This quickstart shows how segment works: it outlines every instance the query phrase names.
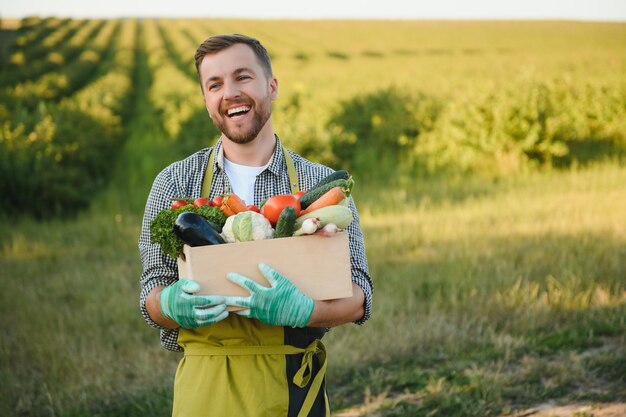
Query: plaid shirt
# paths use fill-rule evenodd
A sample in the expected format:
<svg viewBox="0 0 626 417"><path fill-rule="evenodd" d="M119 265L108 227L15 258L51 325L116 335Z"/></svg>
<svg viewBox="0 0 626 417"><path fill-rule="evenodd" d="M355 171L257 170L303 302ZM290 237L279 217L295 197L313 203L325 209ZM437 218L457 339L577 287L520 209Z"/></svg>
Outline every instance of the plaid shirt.
<svg viewBox="0 0 626 417"><path fill-rule="evenodd" d="M178 279L177 264L175 260L161 253L160 246L150 242L150 223L159 212L170 207L172 199L182 197L196 198L200 196L204 175L210 154L213 149L217 152L213 168L213 177L209 199L222 194L230 192L230 183L223 169L223 151L220 138L214 148L205 148L191 155L185 159L172 164L159 173L154 182L147 201L139 241L139 251L144 270L141 276L140 309L145 319L151 326L160 329L161 343L166 349L173 351L182 351L177 342L178 330L162 328L150 318L146 308L146 297L156 287L170 285ZM368 319L371 313L373 287L369 272L358 215L352 199L349 205L354 215L354 220L348 228L352 279L365 293L365 315L354 323L361 324ZM281 144L277 138L277 145L268 167L256 177L254 189L254 204L258 206L264 200L274 195L291 193L286 165ZM293 158L301 189L308 189L334 170L319 164L313 163L290 151Z"/></svg>

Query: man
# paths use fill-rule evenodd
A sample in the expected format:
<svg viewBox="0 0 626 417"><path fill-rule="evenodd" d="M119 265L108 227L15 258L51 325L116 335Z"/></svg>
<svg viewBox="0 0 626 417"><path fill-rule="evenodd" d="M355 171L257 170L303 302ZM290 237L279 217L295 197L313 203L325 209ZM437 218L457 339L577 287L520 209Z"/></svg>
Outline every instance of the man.
<svg viewBox="0 0 626 417"><path fill-rule="evenodd" d="M241 35L223 35L209 38L196 51L196 65L208 114L222 134L215 146L202 150L164 169L155 180L147 202L139 244L140 253L144 269L141 278L141 309L147 323L161 330L161 342L168 350L185 352L175 376L173 416L327 416L328 405L322 378L325 370L325 350L320 340L327 328L351 322L360 324L368 319L371 311L372 289L358 217L354 204L350 200L355 219L348 229L350 244L353 297L327 301L312 300L296 289L291 282L267 265L259 265L260 270L272 285L271 289L254 287L247 278L233 272L227 278L250 291L250 297L197 296L198 284L177 275L176 261L162 255L158 246L150 243L149 224L159 211L168 208L172 199L178 197L216 196L233 191L248 204L257 204L274 195L291 193L295 174L302 189L310 188L333 170L284 150L272 127L272 101L277 98L278 86L267 51L257 40ZM227 305L245 306L245 310L229 313Z"/></svg>

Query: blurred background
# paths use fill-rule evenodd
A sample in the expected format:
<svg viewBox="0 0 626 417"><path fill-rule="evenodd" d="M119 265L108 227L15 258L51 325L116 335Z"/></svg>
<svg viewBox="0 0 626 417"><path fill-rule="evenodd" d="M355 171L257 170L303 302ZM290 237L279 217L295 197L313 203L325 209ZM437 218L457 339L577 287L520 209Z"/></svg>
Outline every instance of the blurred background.
<svg viewBox="0 0 626 417"><path fill-rule="evenodd" d="M140 264L137 243L144 205L154 177L165 166L215 142L218 135L204 108L192 58L198 45L212 34L240 32L258 38L269 50L280 88L273 115L275 130L288 147L314 161L350 170L356 181L354 196L360 215L375 292L374 313L366 325L335 328L324 338L329 350L328 389L336 416L502 416L507 415L618 416L626 413L626 3L619 1L438 2L429 5L400 2L221 2L56 2L0 2L0 416L169 416L173 377L180 356L160 348L158 332L145 324L138 309Z"/></svg>

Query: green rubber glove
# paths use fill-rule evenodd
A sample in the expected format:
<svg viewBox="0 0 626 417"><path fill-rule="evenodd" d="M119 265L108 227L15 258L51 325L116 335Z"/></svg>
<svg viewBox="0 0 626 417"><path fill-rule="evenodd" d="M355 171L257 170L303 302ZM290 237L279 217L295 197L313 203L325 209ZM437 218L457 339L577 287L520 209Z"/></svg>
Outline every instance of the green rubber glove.
<svg viewBox="0 0 626 417"><path fill-rule="evenodd" d="M159 295L160 308L164 316L175 321L183 328L191 329L218 322L228 316L223 296L193 295L200 290L200 286L197 282L184 278L164 288Z"/></svg>
<svg viewBox="0 0 626 417"><path fill-rule="evenodd" d="M305 327L309 321L314 308L314 300L300 292L289 280L267 265L261 262L259 269L272 287L267 288L244 276L236 273L227 274L228 280L250 291L250 296L224 296L226 304L236 306L245 307L244 310L236 311L237 314L247 317L255 318L269 325L278 325L296 327Z"/></svg>

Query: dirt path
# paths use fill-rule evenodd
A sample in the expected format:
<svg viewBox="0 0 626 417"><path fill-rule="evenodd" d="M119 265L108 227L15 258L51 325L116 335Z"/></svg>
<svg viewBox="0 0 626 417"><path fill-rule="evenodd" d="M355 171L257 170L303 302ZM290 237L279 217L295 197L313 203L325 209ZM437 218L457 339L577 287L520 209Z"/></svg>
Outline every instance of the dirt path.
<svg viewBox="0 0 626 417"><path fill-rule="evenodd" d="M551 403L547 403L506 416L508 417L596 417L626 417L626 403L596 404L582 404L556 405Z"/></svg>
<svg viewBox="0 0 626 417"><path fill-rule="evenodd" d="M564 405L557 405L554 403L546 403L531 408L513 413L500 416L501 417L626 417L626 403L602 403L588 404L584 403ZM333 413L333 417L374 417L379 416L378 412L375 408L369 407L361 407L353 409L345 410L338 413Z"/></svg>

